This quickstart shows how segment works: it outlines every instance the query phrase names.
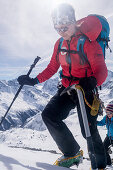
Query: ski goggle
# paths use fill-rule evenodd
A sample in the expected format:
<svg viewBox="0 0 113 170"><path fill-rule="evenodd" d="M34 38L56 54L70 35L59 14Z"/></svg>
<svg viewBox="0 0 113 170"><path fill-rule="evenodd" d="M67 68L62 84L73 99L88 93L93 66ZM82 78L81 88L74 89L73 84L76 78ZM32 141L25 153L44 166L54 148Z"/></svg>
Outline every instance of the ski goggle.
<svg viewBox="0 0 113 170"><path fill-rule="evenodd" d="M68 31L69 27L65 26L66 27L58 28L54 27L57 32L64 32Z"/></svg>
<svg viewBox="0 0 113 170"><path fill-rule="evenodd" d="M109 115L113 114L113 112L107 111L106 110L106 114Z"/></svg>

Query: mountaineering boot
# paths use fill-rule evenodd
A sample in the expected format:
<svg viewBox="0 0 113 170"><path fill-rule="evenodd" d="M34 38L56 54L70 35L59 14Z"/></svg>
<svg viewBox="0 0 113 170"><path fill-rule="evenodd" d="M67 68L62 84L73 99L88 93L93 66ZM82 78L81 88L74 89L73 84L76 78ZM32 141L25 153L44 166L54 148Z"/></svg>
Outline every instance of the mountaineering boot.
<svg viewBox="0 0 113 170"><path fill-rule="evenodd" d="M76 155L72 157L68 157L64 156L64 155L57 159L55 163L53 164L57 166L67 167L68 168L74 165L77 165L78 167L79 163L81 163L83 159L83 152L81 149Z"/></svg>

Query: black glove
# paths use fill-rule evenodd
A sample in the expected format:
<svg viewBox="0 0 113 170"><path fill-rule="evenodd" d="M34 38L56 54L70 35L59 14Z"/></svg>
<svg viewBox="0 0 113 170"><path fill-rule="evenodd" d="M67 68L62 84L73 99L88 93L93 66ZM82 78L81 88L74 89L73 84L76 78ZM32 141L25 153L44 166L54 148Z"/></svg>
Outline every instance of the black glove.
<svg viewBox="0 0 113 170"><path fill-rule="evenodd" d="M36 78L38 77L34 78L30 78L30 77L26 75L22 75L18 77L17 81L18 81L20 85L27 85L34 86L34 85L39 83L38 79Z"/></svg>
<svg viewBox="0 0 113 170"><path fill-rule="evenodd" d="M97 83L96 78L92 76L90 77L86 77L82 78L79 80L79 84L85 91L89 91L94 90L95 86L96 88Z"/></svg>

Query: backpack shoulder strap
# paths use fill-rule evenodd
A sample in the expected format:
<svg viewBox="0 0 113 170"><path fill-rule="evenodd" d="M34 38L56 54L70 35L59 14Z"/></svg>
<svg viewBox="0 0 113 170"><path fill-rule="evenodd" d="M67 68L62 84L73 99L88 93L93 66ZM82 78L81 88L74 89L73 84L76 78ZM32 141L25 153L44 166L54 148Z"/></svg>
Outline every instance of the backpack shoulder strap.
<svg viewBox="0 0 113 170"><path fill-rule="evenodd" d="M80 36L78 40L77 47L77 51L79 51L79 54L81 59L83 63L87 63L86 62L90 65L90 64L88 60L87 56L84 52L84 47L85 41L89 38L83 34L83 35Z"/></svg>
<svg viewBox="0 0 113 170"><path fill-rule="evenodd" d="M59 56L59 52L62 46L64 38L63 40L63 37L61 37L59 43L57 51L56 60L59 61L59 57L57 56Z"/></svg>
<svg viewBox="0 0 113 170"><path fill-rule="evenodd" d="M58 51L60 49L61 49L63 42L64 38L63 40L63 37L61 37L59 43Z"/></svg>
<svg viewBox="0 0 113 170"><path fill-rule="evenodd" d="M78 40L77 47L77 51L79 51L80 50L80 46L81 47L81 51L84 56L86 56L83 49L86 39L87 39L86 36L83 35L82 34Z"/></svg>

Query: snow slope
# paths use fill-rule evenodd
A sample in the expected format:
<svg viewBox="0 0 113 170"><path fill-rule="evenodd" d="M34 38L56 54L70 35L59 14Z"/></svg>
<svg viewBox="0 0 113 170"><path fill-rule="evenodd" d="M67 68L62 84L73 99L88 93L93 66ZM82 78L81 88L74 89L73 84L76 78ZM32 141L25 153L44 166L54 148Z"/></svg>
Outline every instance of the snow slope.
<svg viewBox="0 0 113 170"><path fill-rule="evenodd" d="M10 148L5 145L0 145L0 169L3 170L67 170L67 168L54 166L53 164L54 160L56 160L60 154L54 154L47 152L38 151L28 150L17 148ZM77 170L75 169L84 170L89 169L90 165L90 162L86 160L83 160L83 164L80 165L78 169L76 166L74 166L70 169Z"/></svg>
<svg viewBox="0 0 113 170"><path fill-rule="evenodd" d="M66 170L68 168L61 168L52 166L56 159L61 156L61 153L54 142L49 133L48 130L40 131L30 129L22 128L15 128L5 131L1 132L0 133L0 169L5 170L34 170L51 170L64 169ZM78 142L84 152L84 158L88 158L87 148L87 144L85 140L82 136L80 130L79 124L76 112L76 110L75 109L75 114L69 116L65 121L69 128L72 132L75 138ZM86 160L88 159L83 159L83 163L79 165L78 169L76 166L72 167L73 170L89 170L90 166L90 161ZM101 135L102 139L104 139L106 134L106 128L104 127L99 127L99 131Z"/></svg>

